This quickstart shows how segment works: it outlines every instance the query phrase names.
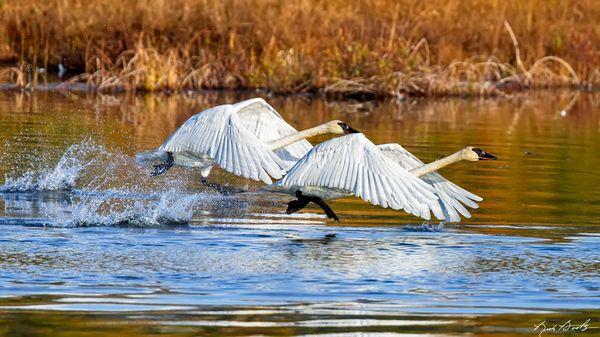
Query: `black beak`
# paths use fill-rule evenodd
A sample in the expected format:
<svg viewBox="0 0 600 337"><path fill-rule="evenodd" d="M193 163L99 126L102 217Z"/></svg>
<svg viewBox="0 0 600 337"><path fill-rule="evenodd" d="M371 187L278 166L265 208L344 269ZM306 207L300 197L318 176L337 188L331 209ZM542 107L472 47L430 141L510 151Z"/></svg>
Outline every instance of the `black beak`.
<svg viewBox="0 0 600 337"><path fill-rule="evenodd" d="M361 132L355 129L354 129L347 124L345 123L338 123L343 130L344 132L344 134L359 133Z"/></svg>
<svg viewBox="0 0 600 337"><path fill-rule="evenodd" d="M349 126L348 125L347 129L344 130L346 134L356 133L360 133L361 132L357 130L352 128Z"/></svg>
<svg viewBox="0 0 600 337"><path fill-rule="evenodd" d="M473 150L478 156L480 161L481 160L496 160L497 158L497 157L478 148L473 148Z"/></svg>

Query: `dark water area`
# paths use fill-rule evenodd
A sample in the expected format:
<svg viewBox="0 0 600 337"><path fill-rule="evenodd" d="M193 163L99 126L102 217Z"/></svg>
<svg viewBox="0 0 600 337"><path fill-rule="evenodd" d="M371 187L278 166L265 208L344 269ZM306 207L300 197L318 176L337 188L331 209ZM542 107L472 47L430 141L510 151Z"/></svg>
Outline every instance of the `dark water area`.
<svg viewBox="0 0 600 337"><path fill-rule="evenodd" d="M508 98L481 100L446 99L405 102L341 102L295 97L267 99L298 130L337 118L362 131L377 144L398 142L427 163L472 144L500 157L496 162L460 162L439 172L457 184L484 198L470 218L457 223L426 222L401 212L372 206L354 197L330 202L343 222L332 223L314 206L292 216L283 213L290 196L260 192L261 183L247 181L218 170L209 179L250 191L225 197L200 185L197 170L174 168L161 177L150 177L146 169L135 166L133 154L158 146L191 115L207 107L251 97L247 94L221 93L181 95L114 96L48 92L36 93L0 92L0 336L223 336L410 336L415 334L477 336L538 336L543 321L548 327L570 321L571 335L600 336L600 95L564 92L540 92ZM575 331L575 326L586 322L587 331ZM329 137L311 139L313 145Z"/></svg>

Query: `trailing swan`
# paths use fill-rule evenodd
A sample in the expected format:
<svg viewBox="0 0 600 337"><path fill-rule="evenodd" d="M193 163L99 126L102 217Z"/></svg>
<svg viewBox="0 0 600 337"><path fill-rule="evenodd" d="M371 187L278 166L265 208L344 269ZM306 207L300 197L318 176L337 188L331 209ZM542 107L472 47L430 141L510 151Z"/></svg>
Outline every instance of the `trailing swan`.
<svg viewBox="0 0 600 337"><path fill-rule="evenodd" d="M469 147L462 150L451 156L424 166L421 161L397 144L388 144L377 146L359 132L324 142L316 146L294 165L283 179L268 187L269 191L278 191L294 195L298 198L289 203L286 213L292 213L302 209L312 202L320 206L330 218L339 221L338 217L324 201L351 196L356 196L375 205L400 209L429 221L432 212L437 219L449 221L461 221L458 213L470 218L468 211L462 206L461 202L473 208L478 207L475 201L481 201L481 198L453 184L434 171L459 160L495 159L495 157L481 150Z"/></svg>
<svg viewBox="0 0 600 337"><path fill-rule="evenodd" d="M242 177L262 181L267 184L272 183L271 178L280 179L291 166L313 148L305 138L328 133L343 134L355 131L342 121L332 121L300 132L284 121L280 114L261 98L254 98L234 104L216 106L203 111L191 117L169 137L169 139L156 150L136 154L136 162L143 164L161 162L154 166L153 176L162 174L174 165L200 168L203 179L208 176L213 166L217 165L227 171Z"/></svg>

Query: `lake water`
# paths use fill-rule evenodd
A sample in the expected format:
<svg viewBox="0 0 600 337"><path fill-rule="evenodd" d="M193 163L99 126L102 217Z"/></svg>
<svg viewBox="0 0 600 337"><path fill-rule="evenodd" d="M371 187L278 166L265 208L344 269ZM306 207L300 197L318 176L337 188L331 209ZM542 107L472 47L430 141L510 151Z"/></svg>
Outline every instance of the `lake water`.
<svg viewBox="0 0 600 337"><path fill-rule="evenodd" d="M260 193L260 183L250 183L218 170L211 180L247 189L247 193L227 197L203 188L196 170L174 168L161 177L149 177L147 170L134 166L133 153L156 147L191 115L210 106L246 98L251 94L212 93L187 95L108 96L71 93L0 93L0 336L195 336L199 335L274 336L409 336L413 334L483 336L537 336L534 326L545 321L547 327L570 320L571 327L589 320L588 331L571 333L584 336L600 335L600 94L545 92L488 100L454 99L372 103L335 102L299 97L268 99L292 125L301 130L331 119L342 119L377 143L397 142L427 162L473 144L500 157L497 161L459 163L440 172L485 200L460 225L426 222L401 212L375 207L353 198L330 202L343 222L331 223L314 206L291 216L284 213L289 196Z"/></svg>

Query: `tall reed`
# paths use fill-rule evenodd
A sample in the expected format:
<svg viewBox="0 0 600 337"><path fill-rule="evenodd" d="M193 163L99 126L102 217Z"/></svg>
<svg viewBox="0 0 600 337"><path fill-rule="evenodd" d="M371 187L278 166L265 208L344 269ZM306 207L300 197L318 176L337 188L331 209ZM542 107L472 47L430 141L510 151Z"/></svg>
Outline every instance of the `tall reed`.
<svg viewBox="0 0 600 337"><path fill-rule="evenodd" d="M600 33L600 8L595 1L529 0L434 0L428 1L406 0L300 0L286 1L262 0L58 0L36 1L5 0L0 3L0 58L9 63L30 64L34 72L39 67L52 70L60 63L67 66L75 81L85 81L99 90L151 90L195 88L264 88L279 92L322 91L333 94L387 95L402 92L427 95L469 94L492 95L507 87L514 88L541 86L600 85Z"/></svg>

